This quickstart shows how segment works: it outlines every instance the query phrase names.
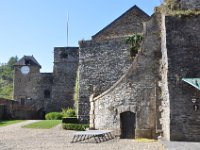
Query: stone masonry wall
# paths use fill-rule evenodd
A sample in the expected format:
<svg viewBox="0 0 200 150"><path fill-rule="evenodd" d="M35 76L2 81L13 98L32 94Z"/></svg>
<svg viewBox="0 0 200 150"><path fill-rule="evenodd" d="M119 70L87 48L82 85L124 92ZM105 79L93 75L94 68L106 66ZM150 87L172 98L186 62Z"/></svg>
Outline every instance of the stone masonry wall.
<svg viewBox="0 0 200 150"><path fill-rule="evenodd" d="M46 86L48 86L49 82L44 84L41 79L42 77L40 73L40 66L33 65L29 65L30 71L27 75L21 73L20 69L23 65L22 66L18 65L20 66L15 66L14 81L14 96L13 98L19 102L17 106L16 104L16 107L12 108L13 113L13 117L20 119L30 119L37 118L36 113L38 111L42 109L45 110L44 105L45 101L44 97L44 93L43 93ZM26 107L28 111L27 112L24 108ZM51 76L52 78L52 74L51 74L47 76ZM43 84L43 85L41 84L42 82Z"/></svg>
<svg viewBox="0 0 200 150"><path fill-rule="evenodd" d="M48 105L51 101L52 95L53 77L53 74L51 73L40 73L40 74L37 79L34 85L32 85L33 87L33 95L31 100L29 100L29 103L35 106L37 111L41 109L46 112L48 112ZM50 92L50 96L49 97L45 97L45 91L49 91ZM33 99L35 99L35 102L33 102ZM26 104L28 104L27 102Z"/></svg>
<svg viewBox="0 0 200 150"><path fill-rule="evenodd" d="M168 66L168 82L170 105L170 136L171 140L200 141L200 130L199 126L200 122L200 110L194 111L193 104L191 101L192 98L198 98L200 97L200 92L180 79L185 78L200 78L200 72L199 68L200 60L199 58L200 54L200 28L199 24L200 20L200 15L197 16L186 16L176 17L170 16L166 17L166 28L167 38L166 36L167 44ZM198 104L200 100L198 99Z"/></svg>
<svg viewBox="0 0 200 150"><path fill-rule="evenodd" d="M120 38L112 39L104 41L84 41L80 42L80 49L79 58L80 56L79 62L80 66L79 70L80 75L79 86L79 113L80 117L84 118L84 117L88 119L89 115L89 97L93 92L93 88L94 86L97 90L97 95L103 92L109 88L126 72L128 68L131 63L131 60L128 48L130 46L126 44L126 41L127 37L125 38Z"/></svg>
<svg viewBox="0 0 200 150"><path fill-rule="evenodd" d="M23 75L20 70L20 68L23 66L15 66L14 87L14 97L12 97L16 100L24 99L25 100L24 103L26 104L28 98L31 98L34 103L36 100L34 96L35 85L37 84L37 80L39 79L40 75L39 67L37 66L28 66L30 67L30 71L27 75Z"/></svg>
<svg viewBox="0 0 200 150"><path fill-rule="evenodd" d="M126 74L116 83L109 89L105 92L94 99L95 103L95 114L93 118L95 121L95 128L100 129L112 129L120 133L120 113L127 111L133 111L136 115L136 137L143 137L150 138L155 137L156 131L156 122L157 120L156 115L157 87L157 83L160 79L159 74L159 65L161 57L160 46L161 46L160 33L160 15L154 15L146 24L144 36L144 40L142 45L141 50L133 62Z"/></svg>
<svg viewBox="0 0 200 150"><path fill-rule="evenodd" d="M200 10L200 0L166 0L167 5L168 3L169 8L173 9L174 10L189 10L187 9L192 10Z"/></svg>
<svg viewBox="0 0 200 150"><path fill-rule="evenodd" d="M131 8L114 21L99 32L95 35L92 38L92 39L97 40L108 39L112 38L121 37L129 35L131 35L134 33L141 33L143 30L142 26L143 27L142 23L147 21L148 19L149 21L149 16L139 8L136 6L134 6Z"/></svg>
<svg viewBox="0 0 200 150"><path fill-rule="evenodd" d="M51 103L50 102L48 106L49 110L53 111L51 110L57 111L61 111L61 108L69 108L69 107L73 108L74 106L74 101L73 99L75 84L77 72L78 67L79 57L78 53L79 49L78 47L56 47L54 50L54 63L53 78L54 76L53 82Z"/></svg>
<svg viewBox="0 0 200 150"><path fill-rule="evenodd" d="M12 118L13 116L12 115L13 109L12 108L14 107L12 106L17 104L17 102L12 100L1 98L0 99L0 120L7 120Z"/></svg>

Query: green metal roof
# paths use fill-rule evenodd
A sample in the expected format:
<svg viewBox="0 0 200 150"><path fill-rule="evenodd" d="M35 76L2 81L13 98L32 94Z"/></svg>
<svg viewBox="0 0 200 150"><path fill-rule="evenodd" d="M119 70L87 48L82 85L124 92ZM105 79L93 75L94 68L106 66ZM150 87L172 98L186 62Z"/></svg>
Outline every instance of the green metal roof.
<svg viewBox="0 0 200 150"><path fill-rule="evenodd" d="M200 90L200 78L182 78L183 81L191 85L197 89Z"/></svg>

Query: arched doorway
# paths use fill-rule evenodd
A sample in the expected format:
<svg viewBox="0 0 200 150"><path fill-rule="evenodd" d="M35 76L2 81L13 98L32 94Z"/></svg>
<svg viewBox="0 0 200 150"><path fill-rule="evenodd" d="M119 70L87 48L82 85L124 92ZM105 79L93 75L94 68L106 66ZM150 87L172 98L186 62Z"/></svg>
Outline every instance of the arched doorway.
<svg viewBox="0 0 200 150"><path fill-rule="evenodd" d="M120 114L120 121L121 135L120 137L122 138L131 139L135 138L135 113L134 113L130 111L127 111Z"/></svg>

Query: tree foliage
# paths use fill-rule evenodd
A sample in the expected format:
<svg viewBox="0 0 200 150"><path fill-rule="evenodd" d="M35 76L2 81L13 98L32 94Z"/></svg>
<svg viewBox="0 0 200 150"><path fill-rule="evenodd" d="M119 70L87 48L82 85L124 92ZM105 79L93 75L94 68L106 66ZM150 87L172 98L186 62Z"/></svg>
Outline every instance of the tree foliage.
<svg viewBox="0 0 200 150"><path fill-rule="evenodd" d="M15 57L11 57L7 63L5 64L0 64L0 98L5 98L10 99L12 98L13 90L13 79L14 67L13 65L18 61L18 57L17 56Z"/></svg>

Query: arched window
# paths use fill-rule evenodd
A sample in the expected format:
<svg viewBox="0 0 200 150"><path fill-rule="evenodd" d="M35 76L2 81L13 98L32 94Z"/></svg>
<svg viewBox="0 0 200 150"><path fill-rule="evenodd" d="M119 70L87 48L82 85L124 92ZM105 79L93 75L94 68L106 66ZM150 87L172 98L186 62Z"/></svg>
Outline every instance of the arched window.
<svg viewBox="0 0 200 150"><path fill-rule="evenodd" d="M50 96L51 94L49 90L45 90L44 93L44 98L50 98Z"/></svg>

